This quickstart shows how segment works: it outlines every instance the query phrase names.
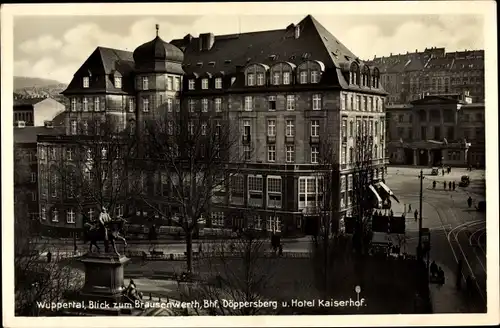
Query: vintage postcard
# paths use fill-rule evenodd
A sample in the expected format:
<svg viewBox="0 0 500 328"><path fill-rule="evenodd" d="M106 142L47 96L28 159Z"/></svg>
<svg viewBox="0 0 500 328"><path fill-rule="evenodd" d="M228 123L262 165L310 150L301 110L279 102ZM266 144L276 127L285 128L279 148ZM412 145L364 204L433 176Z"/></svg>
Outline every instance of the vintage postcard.
<svg viewBox="0 0 500 328"><path fill-rule="evenodd" d="M3 322L6 327L279 326L438 325L498 324L499 319L498 125L496 27L496 3L488 1L370 2L319 2L104 4L35 4L2 6L2 182Z"/></svg>

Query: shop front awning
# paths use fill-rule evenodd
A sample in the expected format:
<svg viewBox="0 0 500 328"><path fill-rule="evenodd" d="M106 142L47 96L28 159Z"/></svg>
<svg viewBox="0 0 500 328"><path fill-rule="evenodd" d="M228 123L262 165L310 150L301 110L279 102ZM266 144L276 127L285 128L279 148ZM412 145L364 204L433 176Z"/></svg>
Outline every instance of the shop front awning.
<svg viewBox="0 0 500 328"><path fill-rule="evenodd" d="M398 199L389 187L382 182L379 182L378 184L387 194L393 198L399 203L401 202Z"/></svg>
<svg viewBox="0 0 500 328"><path fill-rule="evenodd" d="M372 192L373 193L377 200L377 205L379 205L375 208L382 208L382 202L383 202L381 197L380 196L377 192L373 185L370 185L369 188Z"/></svg>

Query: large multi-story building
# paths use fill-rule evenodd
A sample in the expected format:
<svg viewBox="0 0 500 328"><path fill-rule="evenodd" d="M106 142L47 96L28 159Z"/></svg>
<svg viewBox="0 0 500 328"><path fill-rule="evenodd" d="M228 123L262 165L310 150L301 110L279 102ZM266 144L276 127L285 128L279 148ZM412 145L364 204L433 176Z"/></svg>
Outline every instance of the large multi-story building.
<svg viewBox="0 0 500 328"><path fill-rule="evenodd" d="M405 105L386 105L388 144L388 149L391 163L413 165L436 165L466 166L470 165L484 167L485 163L485 124L484 117L485 105L478 103L472 103L470 97L466 94L446 94L438 96L427 96Z"/></svg>
<svg viewBox="0 0 500 328"><path fill-rule="evenodd" d="M376 57L368 63L379 67L382 83L389 94L387 100L387 104L403 104L420 99L423 94L462 93L469 90L473 102L484 102L485 93L484 70L484 50L459 51L446 53L444 48L433 47L423 51L396 55L391 54L387 57Z"/></svg>
<svg viewBox="0 0 500 328"><path fill-rule="evenodd" d="M239 224L226 218L226 213L235 209L252 209L254 228L290 235L304 232L318 214L312 210L321 196L317 173L321 147L327 143L331 150L334 167L334 215L340 219L352 210L352 178L355 168L353 154L356 136L362 132L370 135L373 147L372 179L382 179L386 162L384 97L386 93L382 87L379 69L363 62L310 15L300 22L279 30L216 36L211 33L200 34L197 38L190 35L167 43L157 35L153 40L138 47L133 53L120 50L98 47L82 65L64 93L71 103L67 111L66 136L39 138L39 151L61 158L67 155L63 145L79 135L95 133L88 122L104 115L113 116L122 127L137 129L139 135L147 118L165 108L167 112L186 111L212 112L214 119L223 120L238 128L238 149L244 156L245 165L231 180L225 196L212 206L207 226L235 227ZM98 209L91 205L83 209L67 203L54 192L51 196L46 190L41 192L41 212L47 213L45 224L58 228L80 228L83 218L97 213ZM146 217L153 215L146 207L141 209L131 204L124 204L120 211ZM152 179L152 183L161 187L162 181ZM170 211L173 215L177 210L171 207Z"/></svg>

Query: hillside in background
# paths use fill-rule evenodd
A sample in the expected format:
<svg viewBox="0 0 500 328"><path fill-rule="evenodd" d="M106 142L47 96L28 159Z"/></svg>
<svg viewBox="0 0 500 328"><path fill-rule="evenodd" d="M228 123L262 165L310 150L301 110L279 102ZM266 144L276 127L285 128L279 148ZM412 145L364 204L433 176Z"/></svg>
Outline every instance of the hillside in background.
<svg viewBox="0 0 500 328"><path fill-rule="evenodd" d="M59 93L66 89L67 85L58 81L48 79L27 77L19 77L15 76L14 79L14 97L50 97L59 101L67 105L67 99Z"/></svg>

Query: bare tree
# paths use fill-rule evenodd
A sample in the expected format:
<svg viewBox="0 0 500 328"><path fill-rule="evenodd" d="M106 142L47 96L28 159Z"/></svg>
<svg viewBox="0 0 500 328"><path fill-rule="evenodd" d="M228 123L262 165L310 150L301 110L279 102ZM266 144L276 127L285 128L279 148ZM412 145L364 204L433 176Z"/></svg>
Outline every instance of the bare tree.
<svg viewBox="0 0 500 328"><path fill-rule="evenodd" d="M367 129L364 126L363 129L358 129L358 133L355 140L354 155L353 195L353 218L354 222L353 245L356 252L360 254L367 252L371 235L368 226L373 210L373 201L372 194L369 188L373 180L373 160L374 144L373 137L366 133Z"/></svg>
<svg viewBox="0 0 500 328"><path fill-rule="evenodd" d="M113 215L126 217L125 206L133 197L137 190L137 181L132 169L134 159L137 154L137 144L133 129L127 128L124 121L110 114L105 116L86 121L81 134L73 136L68 136L60 151L56 161L49 163L50 181L51 187L59 187L66 202L74 204L79 210L86 221L96 218L97 213L91 215L87 210L89 206L94 206L99 210L105 209Z"/></svg>
<svg viewBox="0 0 500 328"><path fill-rule="evenodd" d="M166 197L168 206L153 199L145 192L140 199L156 213L165 218L173 218L172 222L181 228L185 235L187 262L187 272L191 273L193 268L192 243L194 232L199 229L199 225L207 215L214 195L227 187L231 174L237 171L243 157L238 148L239 134L224 117L213 113L203 111L195 111L190 109L185 111L164 112L152 117L145 122L146 126L142 137L142 170L148 170L154 174L162 185L168 189Z"/></svg>
<svg viewBox="0 0 500 328"><path fill-rule="evenodd" d="M270 252L265 240L249 229L240 232L239 237L230 241L222 241L214 244L209 251L205 252L200 263L204 268L204 273L201 277L201 282L190 287L184 294L187 299L212 300L210 307L203 309L211 315L251 315L275 313L279 310L257 305L259 301L266 301L269 290L272 289L272 280L274 276L274 267L278 260L275 254ZM244 302L249 306L237 307L231 306L240 304Z"/></svg>

